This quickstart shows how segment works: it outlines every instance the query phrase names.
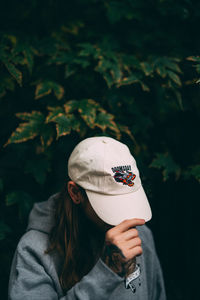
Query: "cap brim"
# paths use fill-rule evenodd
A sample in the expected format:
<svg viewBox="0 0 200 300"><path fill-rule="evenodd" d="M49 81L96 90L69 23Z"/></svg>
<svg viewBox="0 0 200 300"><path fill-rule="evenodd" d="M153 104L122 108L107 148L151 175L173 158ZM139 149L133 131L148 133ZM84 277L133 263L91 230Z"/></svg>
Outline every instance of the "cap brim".
<svg viewBox="0 0 200 300"><path fill-rule="evenodd" d="M87 190L86 189L86 193L91 204L91 205L98 216L105 222L111 225L117 225L126 219L137 218L145 219L146 222L152 218L152 213L151 208L144 190L142 184L138 190L131 193L124 194L118 195L106 195Z"/></svg>

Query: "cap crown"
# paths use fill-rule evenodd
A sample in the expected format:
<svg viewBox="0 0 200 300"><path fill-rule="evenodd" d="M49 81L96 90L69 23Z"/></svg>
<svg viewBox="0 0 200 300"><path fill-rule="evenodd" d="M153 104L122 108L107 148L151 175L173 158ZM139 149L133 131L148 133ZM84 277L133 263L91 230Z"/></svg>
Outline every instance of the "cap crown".
<svg viewBox="0 0 200 300"><path fill-rule="evenodd" d="M124 144L112 138L104 136L100 136L94 137L87 138L82 141L75 147L70 156L68 162L68 174L71 179L85 189L91 191L108 195L116 195L130 193L138 190L141 185L141 182L138 169L134 158L131 154L129 148Z"/></svg>

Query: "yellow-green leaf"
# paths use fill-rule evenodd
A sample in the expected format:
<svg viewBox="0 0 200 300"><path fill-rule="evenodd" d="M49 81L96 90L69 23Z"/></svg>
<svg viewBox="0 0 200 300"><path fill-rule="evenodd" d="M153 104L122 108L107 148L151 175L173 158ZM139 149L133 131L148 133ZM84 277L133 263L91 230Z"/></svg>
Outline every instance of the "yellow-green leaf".
<svg viewBox="0 0 200 300"><path fill-rule="evenodd" d="M95 126L96 111L99 106L99 104L92 99L85 99L79 102L79 106L78 110L81 116L86 123L90 128L94 128Z"/></svg>
<svg viewBox="0 0 200 300"><path fill-rule="evenodd" d="M55 107L53 107L47 106L48 110L50 111L47 117L46 118L45 123L48 123L54 121L54 117L55 118L59 115L57 114L63 113L64 113L64 112L63 108L59 106Z"/></svg>
<svg viewBox="0 0 200 300"><path fill-rule="evenodd" d="M176 83L177 85L182 86L182 84L180 78L177 74L173 72L168 70L167 72L169 76L172 80L172 81Z"/></svg>
<svg viewBox="0 0 200 300"><path fill-rule="evenodd" d="M50 94L53 90L55 95L58 100L62 99L62 98L64 94L64 88L60 85L55 82L51 81L45 81L38 84L37 84L35 92L35 99L38 99Z"/></svg>
<svg viewBox="0 0 200 300"><path fill-rule="evenodd" d="M7 69L10 73L13 76L20 86L22 86L22 72L16 68L14 64L10 62L4 60L4 63Z"/></svg>
<svg viewBox="0 0 200 300"><path fill-rule="evenodd" d="M108 128L113 131L114 131L118 139L122 138L121 137L121 134L119 129L115 122L113 121L114 117L113 115L108 113L104 110L102 109L100 113L97 115L96 120L95 126L99 127L103 131L104 131Z"/></svg>
<svg viewBox="0 0 200 300"><path fill-rule="evenodd" d="M64 104L64 108L66 113L71 113L75 111L78 107L79 101L75 100L70 100L68 101Z"/></svg>
<svg viewBox="0 0 200 300"><path fill-rule="evenodd" d="M12 143L19 143L24 142L35 137L40 134L41 129L44 123L45 119L44 115L41 112L37 111L33 111L30 113L25 112L23 113L16 113L16 116L24 120L26 120L29 122L21 123L19 125L11 135L7 142L3 145L4 147Z"/></svg>
<svg viewBox="0 0 200 300"><path fill-rule="evenodd" d="M56 127L57 135L56 139L57 139L61 136L67 135L70 134L71 130L71 123L73 116L74 115L65 115L60 113L59 115L58 113L58 116L54 118L54 122L56 122Z"/></svg>
<svg viewBox="0 0 200 300"><path fill-rule="evenodd" d="M152 72L153 74L153 67L150 63L146 62L141 62L140 64L142 68L142 69L146 76L149 76Z"/></svg>

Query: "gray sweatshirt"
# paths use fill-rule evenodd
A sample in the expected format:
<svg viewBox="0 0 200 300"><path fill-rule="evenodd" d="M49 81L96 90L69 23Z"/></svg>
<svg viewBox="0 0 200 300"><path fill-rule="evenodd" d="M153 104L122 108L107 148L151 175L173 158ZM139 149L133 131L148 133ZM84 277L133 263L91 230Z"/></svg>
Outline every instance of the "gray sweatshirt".
<svg viewBox="0 0 200 300"><path fill-rule="evenodd" d="M130 277L129 282L115 273L99 258L91 270L77 283L64 294L59 281L58 275L62 267L62 261L58 254L42 254L49 247L49 240L48 236L53 224L53 210L52 206L55 194L46 201L35 203L30 213L26 231L20 239L16 248L13 258L10 273L8 289L8 300L70 300L127 300L133 299L138 300L166 300L166 295L165 288L161 266L156 252L153 235L150 229L146 224L141 226L136 226L142 242L143 253L137 257L137 270Z"/></svg>

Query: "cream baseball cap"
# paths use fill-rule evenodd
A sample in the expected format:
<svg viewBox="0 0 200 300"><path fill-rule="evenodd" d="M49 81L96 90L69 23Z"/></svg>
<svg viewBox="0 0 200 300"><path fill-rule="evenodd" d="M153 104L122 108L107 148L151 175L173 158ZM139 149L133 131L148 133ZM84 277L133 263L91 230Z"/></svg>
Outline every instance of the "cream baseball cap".
<svg viewBox="0 0 200 300"><path fill-rule="evenodd" d="M73 181L85 189L87 195L91 205L98 216L105 222L111 225L117 225L125 219L138 218L145 219L146 222L152 218L152 211L146 195L142 185L138 169L134 158L131 154L129 148L121 142L110 137L104 136L97 136L84 139L77 145L76 145L69 158L68 163L68 174L72 181Z"/></svg>

